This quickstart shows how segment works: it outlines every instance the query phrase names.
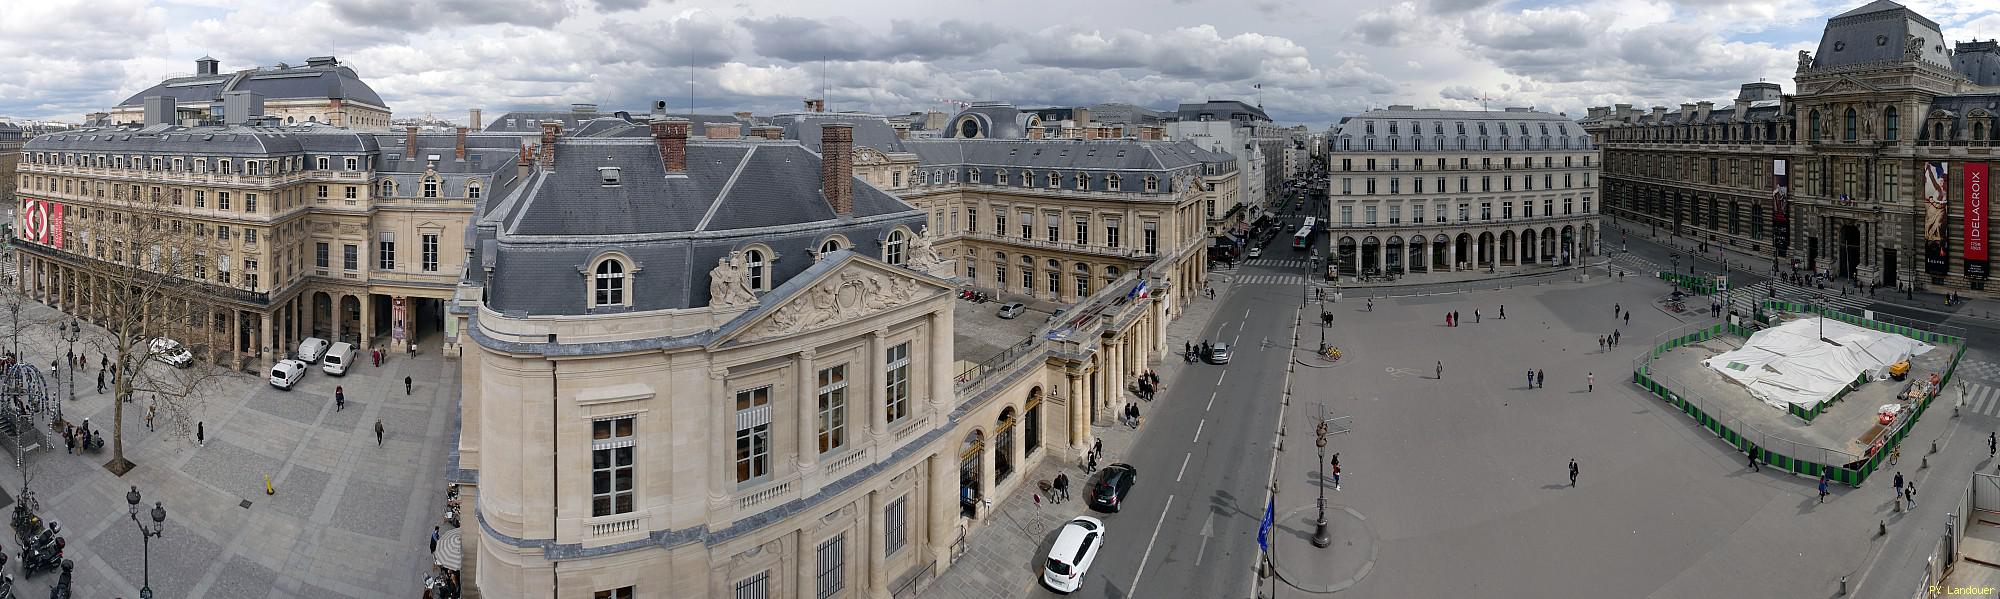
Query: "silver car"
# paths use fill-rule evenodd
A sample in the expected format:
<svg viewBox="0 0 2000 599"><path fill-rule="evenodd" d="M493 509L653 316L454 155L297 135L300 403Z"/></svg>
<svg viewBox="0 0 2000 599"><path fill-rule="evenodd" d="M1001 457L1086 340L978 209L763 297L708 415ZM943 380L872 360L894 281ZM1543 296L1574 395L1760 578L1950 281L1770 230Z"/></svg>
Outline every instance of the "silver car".
<svg viewBox="0 0 2000 599"><path fill-rule="evenodd" d="M1230 348L1228 344L1224 343L1215 343L1211 348L1208 358L1209 363L1214 364L1228 364L1230 360Z"/></svg>
<svg viewBox="0 0 2000 599"><path fill-rule="evenodd" d="M1003 305L998 312L998 316L1003 319L1012 319L1017 317L1026 312L1025 304L1018 302L1014 302Z"/></svg>

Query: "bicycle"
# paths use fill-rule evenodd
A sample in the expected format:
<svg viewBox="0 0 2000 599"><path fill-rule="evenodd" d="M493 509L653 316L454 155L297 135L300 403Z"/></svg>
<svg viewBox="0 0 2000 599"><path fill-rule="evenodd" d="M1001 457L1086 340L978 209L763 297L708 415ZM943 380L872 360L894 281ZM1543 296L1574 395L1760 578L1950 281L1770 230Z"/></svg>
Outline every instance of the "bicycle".
<svg viewBox="0 0 2000 599"><path fill-rule="evenodd" d="M1338 361L1341 357L1342 353L1340 349L1336 347L1328 347L1319 351L1318 354L1321 358L1331 362Z"/></svg>

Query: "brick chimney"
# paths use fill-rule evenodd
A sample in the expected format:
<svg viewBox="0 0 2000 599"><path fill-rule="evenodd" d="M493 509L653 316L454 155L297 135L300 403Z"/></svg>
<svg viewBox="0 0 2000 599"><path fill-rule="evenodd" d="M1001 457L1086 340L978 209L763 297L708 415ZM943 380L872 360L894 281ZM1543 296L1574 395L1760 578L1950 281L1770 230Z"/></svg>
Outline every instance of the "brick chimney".
<svg viewBox="0 0 2000 599"><path fill-rule="evenodd" d="M734 123L707 123L705 126L705 137L712 140L731 139L739 139L741 136L741 129L739 125Z"/></svg>
<svg viewBox="0 0 2000 599"><path fill-rule="evenodd" d="M531 159L532 151L528 145L524 144L518 148L517 165L517 176L524 180L528 177L530 169L532 163Z"/></svg>
<svg viewBox="0 0 2000 599"><path fill-rule="evenodd" d="M782 139L784 128L771 125L751 127L751 136L758 137L769 140L778 140Z"/></svg>
<svg viewBox="0 0 2000 599"><path fill-rule="evenodd" d="M750 111L738 111L733 113L733 116L741 120L747 121L751 119L754 113Z"/></svg>
<svg viewBox="0 0 2000 599"><path fill-rule="evenodd" d="M406 159L414 160L417 159L418 146L417 137L419 128L416 126L406 126L405 150Z"/></svg>
<svg viewBox="0 0 2000 599"><path fill-rule="evenodd" d="M562 130L561 122L550 121L541 123L541 149L542 153L541 160L544 166L553 168L555 162L556 142Z"/></svg>
<svg viewBox="0 0 2000 599"><path fill-rule="evenodd" d="M821 125L822 194L833 209L839 216L851 216L853 212L853 190L852 139L853 125L845 123L826 123Z"/></svg>
<svg viewBox="0 0 2000 599"><path fill-rule="evenodd" d="M473 129L482 129L482 110L479 108L471 108L469 111L469 127Z"/></svg>
<svg viewBox="0 0 2000 599"><path fill-rule="evenodd" d="M649 126L667 175L684 175L686 171L686 149L690 126L690 122L686 119L675 117L652 119Z"/></svg>
<svg viewBox="0 0 2000 599"><path fill-rule="evenodd" d="M466 159L467 139L467 134L469 130L467 127L458 127L456 131L454 156L456 161L463 161Z"/></svg>
<svg viewBox="0 0 2000 599"><path fill-rule="evenodd" d="M816 98L808 98L804 100L804 108L806 112L816 113L825 111L825 106L824 99Z"/></svg>

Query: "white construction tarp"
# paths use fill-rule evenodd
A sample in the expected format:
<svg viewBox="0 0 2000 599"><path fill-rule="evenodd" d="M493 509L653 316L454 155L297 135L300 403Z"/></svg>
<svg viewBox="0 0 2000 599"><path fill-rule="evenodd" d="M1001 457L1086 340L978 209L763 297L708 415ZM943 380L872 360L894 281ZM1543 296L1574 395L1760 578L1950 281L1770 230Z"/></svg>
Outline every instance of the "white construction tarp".
<svg viewBox="0 0 2000 599"><path fill-rule="evenodd" d="M1744 347L1707 359L1704 364L1744 386L1756 398L1781 410L1793 404L1810 408L1833 398L1844 387L1866 372L1872 380L1882 378L1891 364L1930 351L1934 346L1907 337L1868 329L1832 320L1815 317L1793 321L1755 333ZM1821 340L1822 334L1840 345L1833 345Z"/></svg>

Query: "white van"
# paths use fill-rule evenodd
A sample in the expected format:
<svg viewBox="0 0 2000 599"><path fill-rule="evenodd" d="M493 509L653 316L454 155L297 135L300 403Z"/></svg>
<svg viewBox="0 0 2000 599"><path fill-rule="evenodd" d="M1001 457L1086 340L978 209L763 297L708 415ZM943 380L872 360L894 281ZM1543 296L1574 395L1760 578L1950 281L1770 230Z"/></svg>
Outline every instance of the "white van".
<svg viewBox="0 0 2000 599"><path fill-rule="evenodd" d="M318 362L328 349L330 344L327 340L315 337L309 337L301 342L298 348L297 355L298 360L309 364Z"/></svg>
<svg viewBox="0 0 2000 599"><path fill-rule="evenodd" d="M322 370L326 373L331 375L342 376L348 371L349 367L357 357L357 352L352 344L345 342L336 342L328 349L322 358Z"/></svg>
<svg viewBox="0 0 2000 599"><path fill-rule="evenodd" d="M193 356L184 346L177 342L163 337L159 337L151 340L149 348L153 358L177 368L192 366Z"/></svg>

